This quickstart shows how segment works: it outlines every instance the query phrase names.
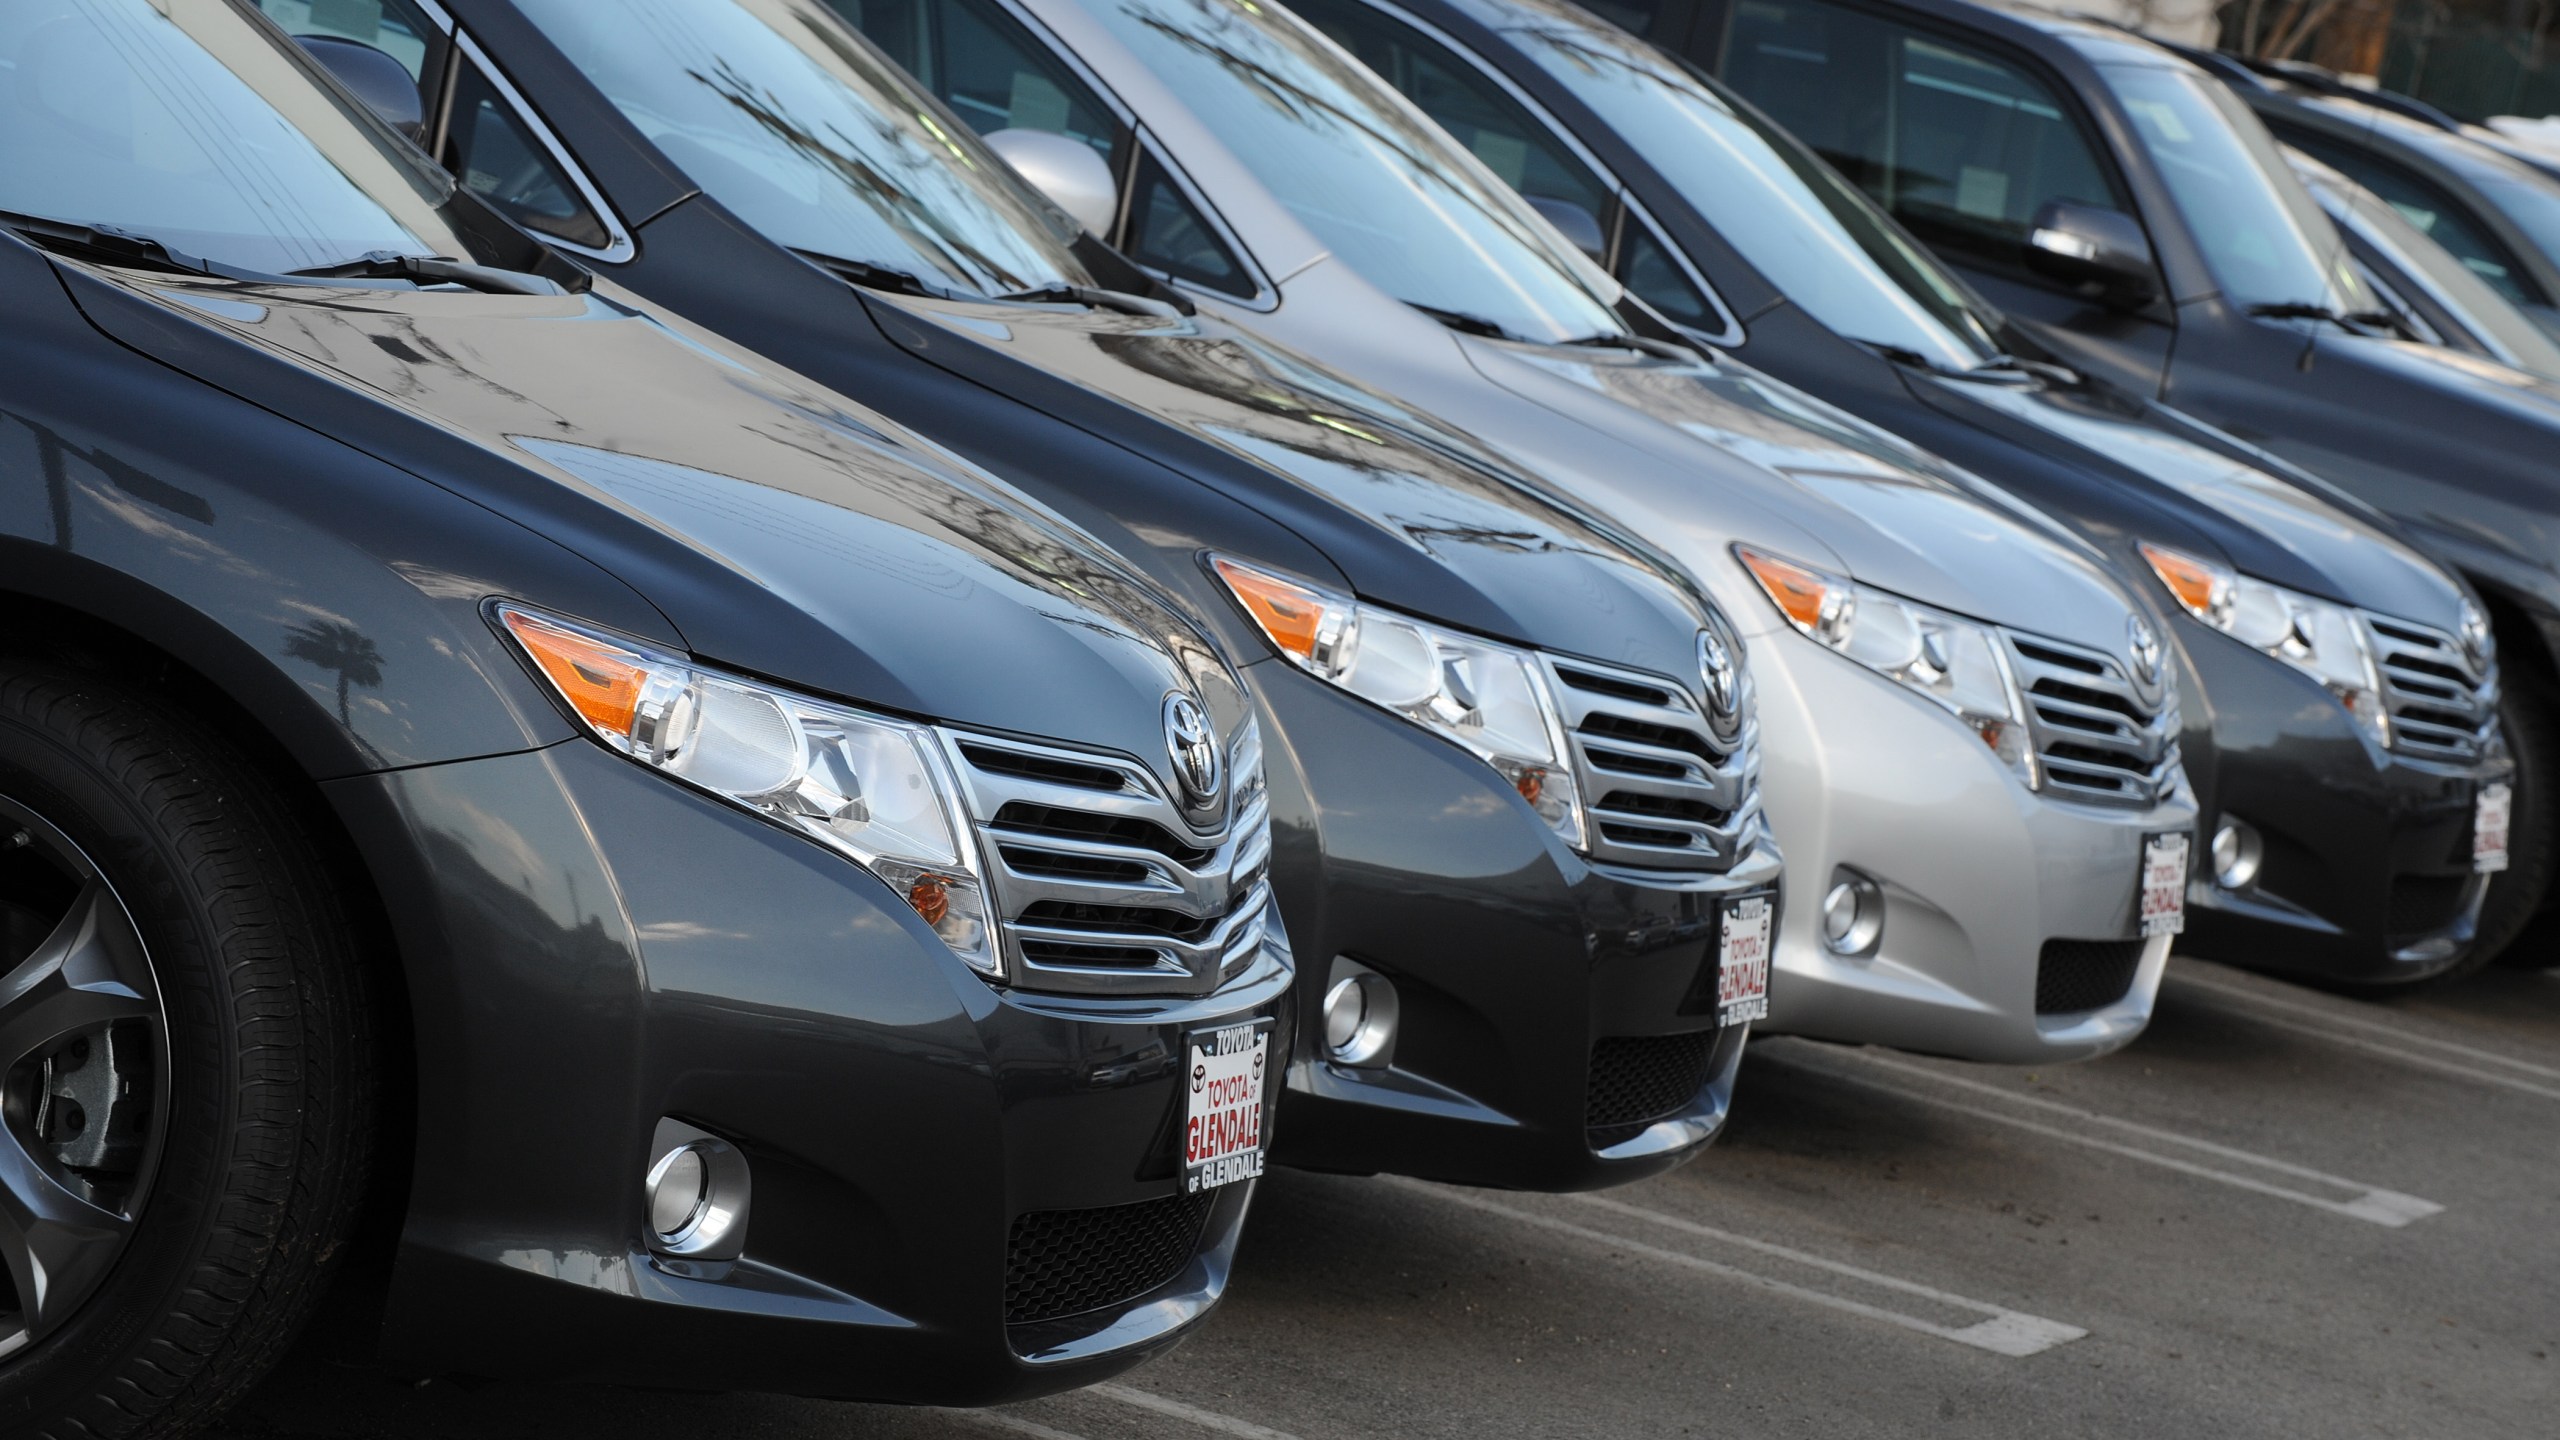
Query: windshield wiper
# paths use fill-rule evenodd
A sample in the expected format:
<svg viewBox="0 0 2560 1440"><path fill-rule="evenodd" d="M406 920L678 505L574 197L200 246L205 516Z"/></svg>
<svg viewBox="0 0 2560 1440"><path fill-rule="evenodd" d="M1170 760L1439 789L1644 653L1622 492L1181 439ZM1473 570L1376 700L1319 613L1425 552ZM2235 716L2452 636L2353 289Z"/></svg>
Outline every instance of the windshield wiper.
<svg viewBox="0 0 2560 1440"><path fill-rule="evenodd" d="M1415 309L1447 327L1460 333L1525 343L1523 338L1494 321L1466 312L1445 309L1407 301Z"/></svg>
<svg viewBox="0 0 2560 1440"><path fill-rule="evenodd" d="M421 285L454 284L486 293L552 297L569 293L558 283L538 275L426 255L412 255L378 249L347 261L285 272L291 278L356 279L402 279Z"/></svg>
<svg viewBox="0 0 2560 1440"><path fill-rule="evenodd" d="M260 278L172 248L150 236L111 225L69 222L16 212L0 211L0 223L49 248L72 250L112 264L150 268L176 273L229 278Z"/></svg>
<svg viewBox="0 0 2560 1440"><path fill-rule="evenodd" d="M866 288L927 298L950 299L979 298L962 295L928 281L914 272L872 262L799 249L797 254L849 282Z"/></svg>
<svg viewBox="0 0 2560 1440"><path fill-rule="evenodd" d="M2007 384L2015 384L2034 379L2066 384L2077 383L2079 376L2062 367L2002 354L1968 366L1949 366L1909 347L1873 340L1852 340L1859 345L1897 365L1954 380Z"/></svg>
<svg viewBox="0 0 2560 1440"><path fill-rule="evenodd" d="M2306 319L2327 322L2356 334L2369 335L2378 329L2398 330L2394 318L2386 312L2370 311L2342 313L2328 306L2307 302L2273 302L2249 305L2246 313L2258 318L2281 319Z"/></svg>
<svg viewBox="0 0 2560 1440"><path fill-rule="evenodd" d="M1624 332L1601 332L1554 342L1565 346L1626 349L1658 358L1684 362L1695 362L1701 358L1695 351L1670 342Z"/></svg>
<svg viewBox="0 0 2560 1440"><path fill-rule="evenodd" d="M1161 318L1178 318L1185 312L1173 304L1154 298L1106 288L1062 282L992 297L1000 301L1019 303L1059 303L1078 304L1125 313Z"/></svg>

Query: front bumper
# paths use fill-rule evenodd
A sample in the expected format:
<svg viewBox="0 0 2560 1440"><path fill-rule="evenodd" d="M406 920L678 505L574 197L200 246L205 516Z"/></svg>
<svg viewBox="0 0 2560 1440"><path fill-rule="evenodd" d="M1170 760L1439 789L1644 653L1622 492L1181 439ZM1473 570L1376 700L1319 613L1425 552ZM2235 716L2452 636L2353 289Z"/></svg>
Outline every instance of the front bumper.
<svg viewBox="0 0 2560 1440"><path fill-rule="evenodd" d="M2469 766L2378 754L2361 739L2339 706L2310 679L2183 618L2178 633L2197 683L2188 688L2193 706L2211 722L2210 758L2192 766L2203 808L2182 951L2249 967L2362 984L2394 984L2426 979L2458 963L2469 951L2489 877L2471 872L2472 831L2479 788L2510 773L2511 763L2497 746ZM2248 822L2263 838L2264 861L2255 881L2235 891L2217 884L2208 853L2211 835L2226 814Z"/></svg>
<svg viewBox="0 0 2560 1440"><path fill-rule="evenodd" d="M2061 801L2028 790L1946 712L1896 684L1786 632L1756 640L1766 809L1786 848L1798 898L1779 931L1766 1030L2000 1063L2050 1063L2092 1058L2128 1043L2148 1022L2172 938L2138 936L2138 883L2145 837L2193 830L2197 808L2183 783L2160 805L2136 810ZM1885 922L1869 954L1843 957L1823 944L1818 900L1845 871L1873 880L1884 896Z"/></svg>
<svg viewBox="0 0 2560 1440"><path fill-rule="evenodd" d="M1723 1125L1748 1026L1716 1028L1713 1006L1694 1002L1702 972L1711 981L1723 900L1777 889L1780 859L1765 839L1727 874L1684 876L1594 868L1564 848L1489 766L1398 718L1272 661L1257 667L1275 830L1274 881L1299 955L1300 1041L1290 1066L1275 1159L1290 1166L1355 1173L1394 1173L1465 1184L1553 1191L1599 1188L1656 1174L1698 1151ZM1351 962L1389 978L1401 1002L1397 1040L1384 1065L1347 1066L1326 1058L1317 1016L1336 963ZM1627 1099L1634 1094L1669 1097L1658 1107Z"/></svg>
<svg viewBox="0 0 2560 1440"><path fill-rule="evenodd" d="M578 740L542 751L333 782L382 883L406 959L416 1055L417 1131L406 1215L383 1339L385 1357L409 1368L941 1404L994 1404L1092 1383L1166 1348L1222 1293L1252 1182L1186 1197L1179 1164L1190 1031L1271 1017L1276 1063L1292 1023L1286 944L1217 995L1186 1001L1087 1001L994 990L959 963L888 889L859 867ZM754 1184L743 1258L723 1265L653 1258L643 1243L641 1181L661 1116L714 1132L747 1154ZM1088 1283L1045 1271L1057 1244L1120 1269ZM1019 1296L1033 1293L1051 1310L1062 1295L1111 1298L1065 1318L1038 1320Z"/></svg>

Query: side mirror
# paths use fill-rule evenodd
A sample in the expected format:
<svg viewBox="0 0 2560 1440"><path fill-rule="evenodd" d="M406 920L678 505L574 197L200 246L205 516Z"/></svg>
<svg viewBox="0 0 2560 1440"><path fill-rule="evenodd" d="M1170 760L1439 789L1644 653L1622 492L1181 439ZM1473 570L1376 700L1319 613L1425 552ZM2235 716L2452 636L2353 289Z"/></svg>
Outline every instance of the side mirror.
<svg viewBox="0 0 2560 1440"><path fill-rule="evenodd" d="M402 64L386 52L359 42L326 35L296 36L297 43L362 100L381 119L414 142L423 143L425 132L423 106L417 83Z"/></svg>
<svg viewBox="0 0 2560 1440"><path fill-rule="evenodd" d="M2137 219L2119 210L2068 202L2049 202L2039 209L2029 229L2025 263L2036 273L2072 286L2095 286L2104 304L2130 310L2149 302L2160 292L2153 253Z"/></svg>
<svg viewBox="0 0 2560 1440"><path fill-rule="evenodd" d="M1118 187L1107 162L1087 144L1056 133L1009 127L983 136L985 143L1025 179L1098 239L1107 240L1114 228L1119 209Z"/></svg>
<svg viewBox="0 0 2560 1440"><path fill-rule="evenodd" d="M1524 197L1528 204L1579 250L1595 262L1606 266L1607 240L1598 217L1580 203L1543 196L1529 195Z"/></svg>

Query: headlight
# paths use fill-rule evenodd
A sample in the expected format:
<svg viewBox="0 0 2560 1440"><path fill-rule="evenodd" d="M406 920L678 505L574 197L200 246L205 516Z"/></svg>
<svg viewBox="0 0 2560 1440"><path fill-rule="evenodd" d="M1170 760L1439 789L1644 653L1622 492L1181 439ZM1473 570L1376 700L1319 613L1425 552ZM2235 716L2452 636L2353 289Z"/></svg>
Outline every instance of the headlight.
<svg viewBox="0 0 2560 1440"><path fill-rule="evenodd" d="M1575 781L1566 762L1562 726L1542 669L1531 653L1429 625L1235 560L1213 556L1214 569L1273 644L1299 667L1453 741L1491 764L1568 845L1584 845L1584 819Z"/></svg>
<svg viewBox="0 0 2560 1440"><path fill-rule="evenodd" d="M634 641L509 605L499 605L497 617L558 695L596 738L627 756L855 859L898 893L961 959L987 974L998 974L975 856L931 731L723 675Z"/></svg>
<svg viewBox="0 0 2560 1440"><path fill-rule="evenodd" d="M2379 748L2390 744L2390 721L2382 694L2378 665L2362 623L2346 608L2242 575L2227 566L2146 542L2138 547L2149 566L2185 610L2202 622L2311 676L2337 699L2366 738Z"/></svg>
<svg viewBox="0 0 2560 1440"><path fill-rule="evenodd" d="M1735 554L1784 616L1803 634L1939 703L1976 734L2032 789L2038 782L2035 755L2023 701L2001 639L1991 628L1822 571L1738 545Z"/></svg>

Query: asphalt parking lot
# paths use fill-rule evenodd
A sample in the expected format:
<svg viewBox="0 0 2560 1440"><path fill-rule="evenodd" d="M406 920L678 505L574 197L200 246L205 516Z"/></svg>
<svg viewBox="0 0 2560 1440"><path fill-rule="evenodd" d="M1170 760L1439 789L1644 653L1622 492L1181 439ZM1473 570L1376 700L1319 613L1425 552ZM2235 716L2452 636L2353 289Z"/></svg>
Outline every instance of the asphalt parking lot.
<svg viewBox="0 0 2560 1440"><path fill-rule="evenodd" d="M1191 1440L1364 1436L2552 1436L2560 1420L2560 973L2497 972L2444 993L2362 1003L2183 959L2174 966L2152 1030L2129 1051L2082 1068L2012 1072L1788 1041L1755 1042L1735 1119L1719 1147L1671 1176L1591 1197L1540 1197L1282 1172L1264 1185L1231 1300L1185 1347L1117 1384L993 1412L918 1412L763 1397L714 1397L443 1380L418 1385L304 1354L277 1372L218 1433L230 1437L831 1437Z"/></svg>

